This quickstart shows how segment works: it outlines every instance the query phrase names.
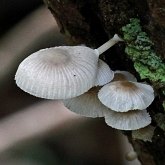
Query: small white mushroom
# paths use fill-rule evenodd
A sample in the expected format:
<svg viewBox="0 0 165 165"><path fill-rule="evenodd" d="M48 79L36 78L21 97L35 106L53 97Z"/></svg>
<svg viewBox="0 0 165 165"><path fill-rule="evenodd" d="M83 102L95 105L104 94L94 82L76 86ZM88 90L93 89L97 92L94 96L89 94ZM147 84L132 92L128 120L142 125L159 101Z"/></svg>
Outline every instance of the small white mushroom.
<svg viewBox="0 0 165 165"><path fill-rule="evenodd" d="M137 80L135 76L129 72L127 71L122 71L118 70L113 73L115 73L113 81L130 81L137 82Z"/></svg>
<svg viewBox="0 0 165 165"><path fill-rule="evenodd" d="M129 151L128 154L127 152L125 156L126 160L131 161L135 160L137 157L137 153L134 151Z"/></svg>
<svg viewBox="0 0 165 165"><path fill-rule="evenodd" d="M121 130L136 130L144 127L150 124L151 122L151 118L149 114L148 114L146 110L141 111L137 110L135 111L121 112L117 112L110 110L105 112L105 122L110 126L113 128L115 128Z"/></svg>
<svg viewBox="0 0 165 165"><path fill-rule="evenodd" d="M149 126L136 130L132 131L132 137L133 139L137 139L142 140L146 142L147 141L152 142L152 138L154 134L155 127L154 127L150 125Z"/></svg>
<svg viewBox="0 0 165 165"><path fill-rule="evenodd" d="M99 89L95 87L93 88L92 88L87 92L77 97L69 99L63 100L64 105L70 110L80 115L87 117L92 117L94 118L99 117L103 117L105 112L110 110L100 102L97 96L98 90Z"/></svg>
<svg viewBox="0 0 165 165"><path fill-rule="evenodd" d="M154 93L153 88L149 85L141 83L136 82L124 81L114 81L102 87L98 94L99 99L104 105L117 112L126 112L130 110L134 110L138 109L141 110L145 109L151 104L154 99Z"/></svg>
<svg viewBox="0 0 165 165"><path fill-rule="evenodd" d="M99 58L98 65L98 70L96 80L95 86L102 86L110 82L114 77L114 73L106 63L100 59Z"/></svg>
<svg viewBox="0 0 165 165"><path fill-rule="evenodd" d="M95 85L96 76L98 67L98 56L109 48L113 45L122 40L116 35L106 43L97 49L93 49L83 46L64 46L45 49L39 51L34 53L26 58L19 66L15 76L16 84L23 90L28 93L38 97L49 99L65 99L75 97L82 94L87 91L93 86Z"/></svg>

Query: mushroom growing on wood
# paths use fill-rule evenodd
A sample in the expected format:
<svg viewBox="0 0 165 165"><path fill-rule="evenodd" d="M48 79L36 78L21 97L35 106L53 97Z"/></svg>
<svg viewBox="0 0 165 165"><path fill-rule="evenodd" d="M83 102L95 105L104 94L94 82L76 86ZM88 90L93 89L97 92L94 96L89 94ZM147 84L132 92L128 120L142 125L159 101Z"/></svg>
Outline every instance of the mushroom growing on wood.
<svg viewBox="0 0 165 165"><path fill-rule="evenodd" d="M110 110L111 111L106 111L105 116L105 122L110 126L113 128L115 128L121 130L136 130L145 127L151 123L151 118L149 114L148 114L146 110L140 110L124 112L117 112Z"/></svg>
<svg viewBox="0 0 165 165"><path fill-rule="evenodd" d="M114 37L97 49L93 49L83 46L63 46L51 48L44 49L34 53L26 58L19 66L15 76L16 83L20 88L26 92L38 97L49 99L66 99L78 96L84 93L88 90L95 85L97 71L98 69L98 59L99 55L108 49L116 43L122 40L115 34Z"/></svg>
<svg viewBox="0 0 165 165"><path fill-rule="evenodd" d="M87 92L81 95L74 98L63 100L64 105L70 110L78 114L86 117L90 117L94 118L99 117L103 117L105 112L105 111L109 111L109 108L108 108L101 103L97 96L97 94L99 90L97 87L93 87L95 88L92 88Z"/></svg>
<svg viewBox="0 0 165 165"><path fill-rule="evenodd" d="M151 104L154 99L154 93L153 88L149 85L141 83L128 81L114 81L102 87L98 94L99 99L104 105L117 112L126 112L130 110L134 110L138 109L141 110L145 109Z"/></svg>
<svg viewBox="0 0 165 165"><path fill-rule="evenodd" d="M50 99L64 99L74 97L81 94L85 92L93 86L96 76L97 66L98 60L93 50L87 47L76 46L72 47L65 46L59 47L44 49L37 52L33 54L28 57L20 64L15 77L17 85L26 92L38 97Z"/></svg>
<svg viewBox="0 0 165 165"><path fill-rule="evenodd" d="M114 73L106 63L100 59L99 58L98 65L98 70L96 79L95 86L102 86L110 82L114 77Z"/></svg>

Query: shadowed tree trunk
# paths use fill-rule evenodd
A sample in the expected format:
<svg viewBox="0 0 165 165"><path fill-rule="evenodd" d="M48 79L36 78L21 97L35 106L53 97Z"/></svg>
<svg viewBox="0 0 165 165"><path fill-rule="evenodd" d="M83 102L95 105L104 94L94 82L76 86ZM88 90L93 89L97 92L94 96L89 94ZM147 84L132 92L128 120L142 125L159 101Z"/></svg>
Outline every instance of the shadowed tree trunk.
<svg viewBox="0 0 165 165"><path fill-rule="evenodd" d="M157 56L161 57L164 66L165 50L165 0L114 0L52 0L43 0L56 19L60 28L61 33L65 34L70 44L85 44L88 46L95 48L102 44L110 38L116 33L123 36L121 28L130 22L130 18L139 18L143 31L145 31L154 44L154 49L158 55ZM139 159L143 165L161 165L165 164L165 115L162 104L165 103L165 88L164 79L161 83L159 82L153 82L152 79L144 79L153 86L157 92L157 96L153 104L149 108L149 112L152 118L152 125L156 127L153 138L152 137L152 142L145 142L141 140L133 140L131 137L131 132L124 132L128 137L129 140L138 154ZM126 70L130 71L136 75L139 79L139 81L143 81L142 80L139 75L141 75L134 68L134 63L125 53L125 44L121 43L116 45L101 56L110 66L114 70ZM162 71L163 75L165 76L165 70Z"/></svg>

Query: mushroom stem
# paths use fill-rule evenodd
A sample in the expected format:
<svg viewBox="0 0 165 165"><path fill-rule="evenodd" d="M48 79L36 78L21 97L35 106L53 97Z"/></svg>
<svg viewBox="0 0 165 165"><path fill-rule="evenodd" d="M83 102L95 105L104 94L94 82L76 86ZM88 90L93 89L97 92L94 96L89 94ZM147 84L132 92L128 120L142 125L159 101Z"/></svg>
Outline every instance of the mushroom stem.
<svg viewBox="0 0 165 165"><path fill-rule="evenodd" d="M114 38L112 38L101 46L98 48L94 50L97 52L98 56L107 50L115 44L120 41L123 41L123 39L122 39L116 34L112 37Z"/></svg>

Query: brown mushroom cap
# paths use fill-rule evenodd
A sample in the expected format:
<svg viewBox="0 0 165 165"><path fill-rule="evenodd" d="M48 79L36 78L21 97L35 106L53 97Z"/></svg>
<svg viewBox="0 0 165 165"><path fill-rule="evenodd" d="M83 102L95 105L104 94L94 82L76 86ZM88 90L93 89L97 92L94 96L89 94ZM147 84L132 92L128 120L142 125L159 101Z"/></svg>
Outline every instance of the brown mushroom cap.
<svg viewBox="0 0 165 165"><path fill-rule="evenodd" d="M123 71L117 70L113 73L115 73L114 76L113 82L114 81L130 81L137 82L137 80L135 76L129 72L127 71Z"/></svg>

